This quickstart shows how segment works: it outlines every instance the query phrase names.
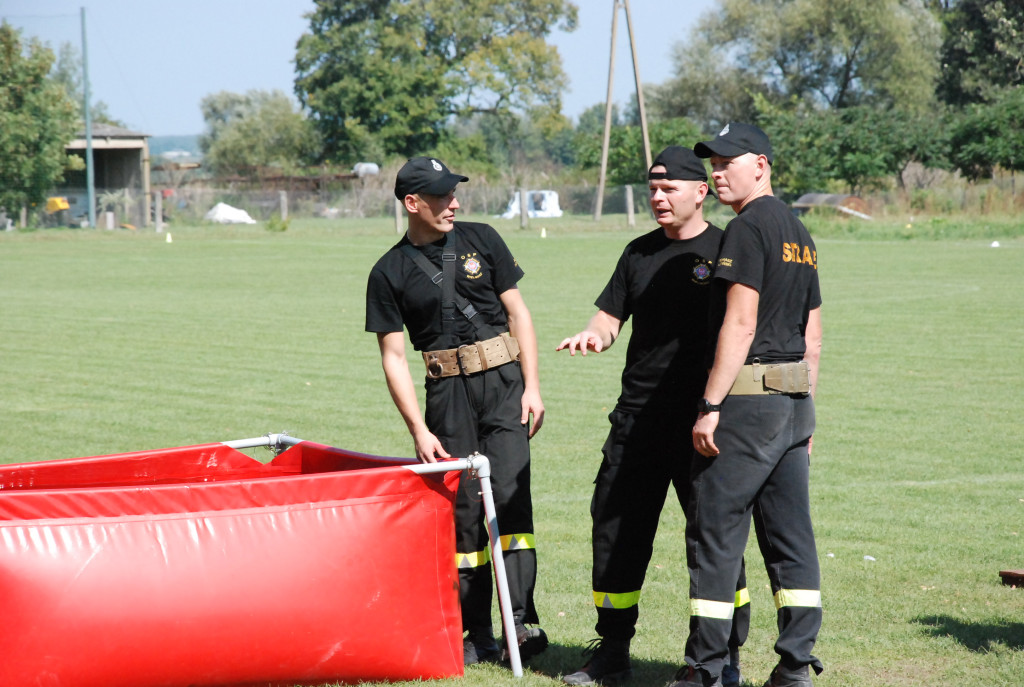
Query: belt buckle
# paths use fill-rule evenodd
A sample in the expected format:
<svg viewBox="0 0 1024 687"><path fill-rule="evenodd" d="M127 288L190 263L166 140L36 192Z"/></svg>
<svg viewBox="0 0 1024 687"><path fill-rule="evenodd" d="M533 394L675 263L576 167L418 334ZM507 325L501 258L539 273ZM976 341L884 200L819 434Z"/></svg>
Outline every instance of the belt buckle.
<svg viewBox="0 0 1024 687"><path fill-rule="evenodd" d="M443 367L437 355L429 355L426 367L428 377L432 379L440 379L443 375Z"/></svg>
<svg viewBox="0 0 1024 687"><path fill-rule="evenodd" d="M479 352L475 345L468 344L460 346L456 349L456 357L461 374L467 376L471 373L468 372L464 363L463 354L463 350L476 350L479 357Z"/></svg>

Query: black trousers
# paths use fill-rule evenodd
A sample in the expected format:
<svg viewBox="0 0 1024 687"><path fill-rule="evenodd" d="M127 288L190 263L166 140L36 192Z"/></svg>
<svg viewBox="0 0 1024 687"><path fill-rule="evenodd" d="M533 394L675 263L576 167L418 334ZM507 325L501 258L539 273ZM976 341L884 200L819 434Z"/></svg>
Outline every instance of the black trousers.
<svg viewBox="0 0 1024 687"><path fill-rule="evenodd" d="M523 382L519 363L511 363L469 376L458 376L426 381L426 424L450 454L461 458L478 451L490 460L491 481L498 525L501 534L513 616L520 623L539 623L534 602L537 567L533 536L532 500L530 486L530 451L527 425L521 424ZM490 628L493 590L487 531L478 480L468 479L465 474L461 477L455 508L456 546L459 571L463 629Z"/></svg>
<svg viewBox="0 0 1024 687"><path fill-rule="evenodd" d="M596 478L591 506L593 567L592 572L593 593L598 617L596 632L603 638L628 640L634 635L639 613L639 597L651 556L661 513L671 483L683 512L687 510L690 491L690 472L693 449L691 431L694 417L652 417L634 414L617 409L608 416L612 426L603 448L603 460ZM746 639L751 621L745 577L742 570L735 577L736 609L729 643L738 648Z"/></svg>
<svg viewBox="0 0 1024 687"><path fill-rule="evenodd" d="M721 453L713 459L694 454L691 508L686 530L691 604L690 633L686 647L686 662L719 676L726 653L729 629L728 609L734 594L730 581L739 573L753 515L756 534L775 598L779 633L775 648L783 665L790 669L808 665L821 672L821 662L811 654L821 622L820 572L810 515L808 440L814 429L814 407L812 398L783 395L728 396L723 407L714 439Z"/></svg>

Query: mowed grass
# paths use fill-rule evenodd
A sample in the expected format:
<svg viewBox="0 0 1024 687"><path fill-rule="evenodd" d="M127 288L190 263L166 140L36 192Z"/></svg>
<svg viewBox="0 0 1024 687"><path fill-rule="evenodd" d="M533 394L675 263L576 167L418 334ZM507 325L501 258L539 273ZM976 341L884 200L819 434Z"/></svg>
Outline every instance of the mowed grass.
<svg viewBox="0 0 1024 687"><path fill-rule="evenodd" d="M998 570L1024 567L1024 392L1024 238L1003 228L998 249L965 223L966 240L863 240L852 225L820 225L817 239L824 301L825 338L812 469L812 503L823 575L824 624L816 652L827 668L815 683L822 686L1024 685L1024 591L1001 585ZM392 219L336 222L295 221L285 234L254 227L171 227L173 242L151 232L64 231L0 234L0 285L3 445L0 462L33 461L202 443L286 431L298 437L381 455L410 455L412 445L386 390L374 336L363 331L365 277L374 260L397 240ZM553 646L530 663L521 682L499 666L473 666L459 685L550 685L580 666L580 650L595 633L590 584L589 501L625 352L625 340L604 354L572 359L553 349L562 338L583 328L624 244L638 231L626 231L619 216L597 225L578 219L534 221L522 232L516 222L495 222L527 274L520 284L537 326L547 421L533 444L536 524L540 563L537 602ZM637 685L664 685L682 660L688 609L682 515L670 496L646 583L633 651ZM747 554L754 619L744 659L745 686L762 684L774 662L775 613L759 553L752 542ZM955 222L943 222L943 230L957 236Z"/></svg>

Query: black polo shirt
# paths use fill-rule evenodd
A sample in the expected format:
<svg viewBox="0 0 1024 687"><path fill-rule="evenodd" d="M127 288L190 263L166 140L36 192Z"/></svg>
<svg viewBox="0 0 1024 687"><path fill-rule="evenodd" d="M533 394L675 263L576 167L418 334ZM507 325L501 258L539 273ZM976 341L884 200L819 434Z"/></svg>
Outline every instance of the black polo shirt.
<svg viewBox="0 0 1024 687"><path fill-rule="evenodd" d="M759 298L756 331L746 362L780 362L801 360L805 352L805 334L809 311L822 305L817 268L816 247L804 225L793 215L787 205L773 196L764 196L751 200L727 226L715 270L711 310L713 336L708 351L709 364L713 361L718 332L724 319L726 304L726 290L731 283L740 283L759 291Z"/></svg>
<svg viewBox="0 0 1024 687"><path fill-rule="evenodd" d="M607 285L595 303L597 307L624 322L632 318L632 331L628 344L618 408L630 412L656 414L677 412L681 404L688 411L702 394L706 379L704 356L708 335L708 310L713 267L723 233L720 228L709 224L705 231L693 238L680 240L669 239L661 227L632 241L626 246Z"/></svg>
<svg viewBox="0 0 1024 687"><path fill-rule="evenodd" d="M401 332L404 325L415 349L421 352L471 343L479 339L472 324L460 314L454 321L455 341L444 341L441 318L441 290L415 262L403 253L401 246L409 244L408 237L404 237L379 259L370 272L367 288L365 331L377 333ZM516 286L523 273L505 243L492 227L483 223L456 222L453 231L457 244L457 259L455 265L455 291L472 303L483 320L499 331L507 331L507 318L499 295ZM414 248L421 251L440 272L443 240Z"/></svg>

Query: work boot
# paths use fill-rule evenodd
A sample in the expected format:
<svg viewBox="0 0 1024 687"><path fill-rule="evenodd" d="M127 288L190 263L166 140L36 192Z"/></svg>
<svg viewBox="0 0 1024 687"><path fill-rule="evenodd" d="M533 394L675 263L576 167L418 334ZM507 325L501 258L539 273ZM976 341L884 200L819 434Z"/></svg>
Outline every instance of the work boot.
<svg viewBox="0 0 1024 687"><path fill-rule="evenodd" d="M547 647L548 643L548 639L544 630L538 627L528 628L523 624L517 621L515 627L520 656L520 660L524 661L543 652ZM510 662L510 657L506 641L501 648L501 662Z"/></svg>
<svg viewBox="0 0 1024 687"><path fill-rule="evenodd" d="M796 670L786 669L781 664L776 666L773 670L769 679L764 685L764 687L812 687L812 683L808 666L805 665Z"/></svg>
<svg viewBox="0 0 1024 687"><path fill-rule="evenodd" d="M498 660L501 652L493 636L492 628L474 628L469 630L464 638L464 666L472 665L483 662L492 662Z"/></svg>
<svg viewBox="0 0 1024 687"><path fill-rule="evenodd" d="M685 665L675 674L675 681L668 687L722 687L722 682L720 677L713 678L704 670Z"/></svg>
<svg viewBox="0 0 1024 687"><path fill-rule="evenodd" d="M561 679L565 683L571 685L613 685L629 680L632 676L631 664L629 654L629 640L597 638L591 641L587 648L583 652L583 656L590 656L585 665L576 672L566 675Z"/></svg>
<svg viewBox="0 0 1024 687"><path fill-rule="evenodd" d="M742 680L740 666L739 651L739 647L730 647L730 654L728 662L724 664L721 677L723 687L739 687L741 680Z"/></svg>

